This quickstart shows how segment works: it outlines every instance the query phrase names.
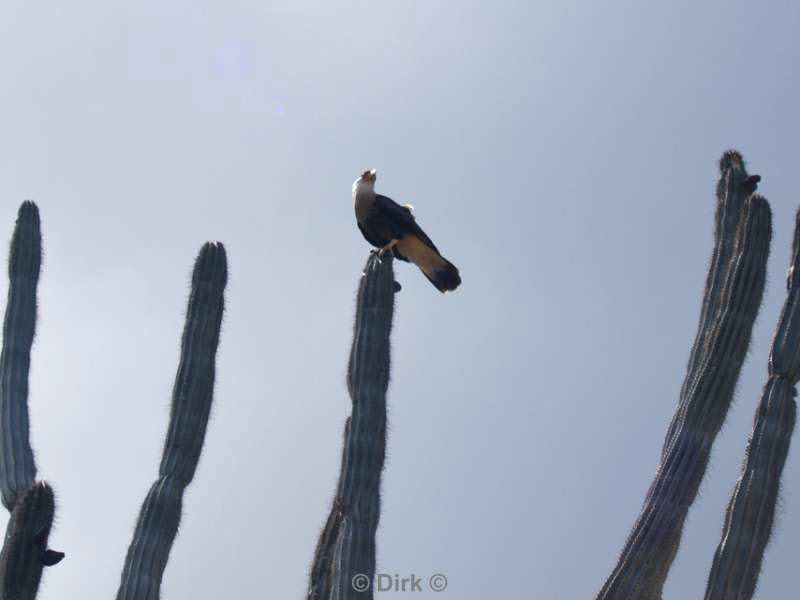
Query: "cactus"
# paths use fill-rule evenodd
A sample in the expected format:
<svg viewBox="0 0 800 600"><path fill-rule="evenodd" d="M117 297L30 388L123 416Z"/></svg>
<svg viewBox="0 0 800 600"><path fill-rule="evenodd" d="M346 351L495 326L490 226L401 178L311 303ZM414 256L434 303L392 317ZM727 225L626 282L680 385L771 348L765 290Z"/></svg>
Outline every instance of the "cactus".
<svg viewBox="0 0 800 600"><path fill-rule="evenodd" d="M36 596L44 566L50 566L59 562L63 557L63 553L47 549L47 544L55 509L53 489L45 483L37 483L27 490L18 500L11 514L11 518L8 525L3 549L0 555L0 580L3 592L2 599L31 600Z"/></svg>
<svg viewBox="0 0 800 600"><path fill-rule="evenodd" d="M669 569L677 551L684 522L706 470L713 442L726 416L746 352L763 293L771 233L771 216L769 205L761 196L751 195L743 200L744 182L748 179L741 156L730 151L722 157L716 223L716 242L706 286L698 331L690 358L678 408L668 431L661 457L661 462L640 514L626 542L617 565L597 598L659 598Z"/></svg>
<svg viewBox="0 0 800 600"><path fill-rule="evenodd" d="M0 356L0 486L3 504L11 513L0 558L0 581L2 598L35 599L44 566L54 565L64 557L63 553L46 549L55 509L53 489L45 483L35 483L36 469L29 436L28 387L31 348L35 332L37 288L41 263L41 237L39 211L34 203L26 201L20 207L10 248L8 301L4 321L2 352Z"/></svg>
<svg viewBox="0 0 800 600"><path fill-rule="evenodd" d="M658 599L679 545L683 525L707 467L713 442L726 417L748 345L763 292L771 233L770 205L754 192L760 177L747 175L740 153L729 150L721 158L715 229L715 245L705 287L699 324L675 415L669 427L661 454L661 462L637 520L615 568L597 597L603 599ZM800 328L795 322L800 295L800 212L795 233L788 297L777 330L769 362L769 378L762 395L741 476L727 510L722 539L715 556L706 591L706 599L750 598L754 591L764 551L771 532L780 479L795 421L795 385L800 377Z"/></svg>
<svg viewBox="0 0 800 600"><path fill-rule="evenodd" d="M753 596L760 571L764 552L771 534L783 468L787 457L796 417L795 385L800 378L800 325L798 319L800 308L800 212L798 212L793 243L792 260L787 283L788 293L777 328L768 364L768 380L757 409L741 475L736 485L727 510L721 541L716 551L709 577L705 596L706 600L722 600L726 598L748 599Z"/></svg>
<svg viewBox="0 0 800 600"><path fill-rule="evenodd" d="M711 448L728 411L763 293L771 233L771 216L768 202L754 192L759 176L748 176L740 155L732 150L721 158L714 249L705 288L699 324L675 414L664 441L659 468L617 564L597 598L640 599L658 598L679 545L683 526L708 465ZM386 449L386 398L390 369L390 338L397 285L393 278L393 257L371 254L358 287L353 340L347 369L347 385L353 412L345 421L340 474L328 519L318 541L310 573L307 596L309 600L372 600L375 569L376 532L380 515L380 485ZM0 558L0 598L34 600L44 567L58 563L65 555L47 548L55 510L54 492L48 484L36 481L36 469L29 438L28 378L36 318L36 291L41 263L41 239L38 208L29 201L21 206L11 246L8 295L0 369L0 493L11 514ZM156 600L181 517L183 492L193 479L203 447L213 394L216 361L227 279L227 260L223 244L205 243L195 263L168 428L158 475L143 503L122 572L117 600ZM768 377L756 415L743 468L728 507L721 541L717 549L706 589L706 599L752 598L771 531L780 484L796 417L795 388L800 376L800 215L798 211L786 300L769 358Z"/></svg>
<svg viewBox="0 0 800 600"><path fill-rule="evenodd" d="M55 507L53 489L45 483L35 483L36 469L30 444L27 397L31 347L34 335L36 315L36 292L41 263L41 235L38 209L34 203L26 202L21 205L10 249L9 272L10 279L0 369L0 486L3 503L11 512L0 560L0 598L31 600L36 597L43 567L58 563L65 555L47 548ZM182 341L181 357L174 387L170 420L158 477L146 496L124 566L117 598L144 600L158 598L161 579L179 524L183 491L193 478L203 445L213 393L216 354L224 305L223 295L227 279L227 260L223 244L208 243L203 246L195 264L185 326Z"/></svg>
<svg viewBox="0 0 800 600"><path fill-rule="evenodd" d="M9 278L8 299L4 322L2 355L0 355L0 410L2 414L2 443L0 447L0 489L3 505L11 512L18 497L26 492L35 482L36 470L29 437L28 386L31 348L35 332L36 312L36 296L42 256L39 210L33 202L27 201L21 205L10 247L8 274Z"/></svg>
<svg viewBox="0 0 800 600"><path fill-rule="evenodd" d="M375 572L375 536L380 514L380 483L385 455L386 431L386 392L388 387L390 366L390 337L394 306L394 294L398 287L394 281L391 256L378 257L374 252L368 259L359 285L353 339L347 373L347 385L352 404L352 414L345 422L343 448L339 480L329 516L318 542L311 570L307 599L312 600L372 599L371 585Z"/></svg>
<svg viewBox="0 0 800 600"><path fill-rule="evenodd" d="M699 326L691 352L686 376L680 394L679 408L670 426L664 446L664 454L669 450L676 428L684 417L691 390L696 386L704 359L708 358L708 352L714 333L714 328L720 313L723 289L732 261L737 232L741 219L746 189L745 182L749 180L741 155L735 151L727 151L720 160L721 177L718 182L716 191L717 201L714 236L715 242L703 297Z"/></svg>
<svg viewBox="0 0 800 600"><path fill-rule="evenodd" d="M132 542L128 550L117 595L117 600L153 600L159 597L162 577L180 521L183 491L193 478L202 449L212 401L215 376L215 361L224 306L224 291L227 280L227 265L225 249L222 244L207 243L202 248L195 264L182 341L180 361L173 390L170 420L158 476L147 495L140 512Z"/></svg>

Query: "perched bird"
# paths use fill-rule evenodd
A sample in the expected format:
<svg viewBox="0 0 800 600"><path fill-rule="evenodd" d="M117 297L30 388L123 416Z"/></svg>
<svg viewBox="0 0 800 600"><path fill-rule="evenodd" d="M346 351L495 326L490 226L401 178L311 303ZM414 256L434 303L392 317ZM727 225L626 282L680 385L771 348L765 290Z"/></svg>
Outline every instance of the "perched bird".
<svg viewBox="0 0 800 600"><path fill-rule="evenodd" d="M402 206L385 196L375 193L376 170L365 171L354 183L352 192L357 223L360 230L368 242L378 249L378 255L382 256L386 252L391 252L395 258L416 264L436 288L441 292L456 290L461 281L458 269L441 255L435 245L416 222L409 205Z"/></svg>
<svg viewBox="0 0 800 600"><path fill-rule="evenodd" d="M743 184L743 188L746 195L750 195L756 191L758 184L761 180L760 175L751 175L744 180Z"/></svg>

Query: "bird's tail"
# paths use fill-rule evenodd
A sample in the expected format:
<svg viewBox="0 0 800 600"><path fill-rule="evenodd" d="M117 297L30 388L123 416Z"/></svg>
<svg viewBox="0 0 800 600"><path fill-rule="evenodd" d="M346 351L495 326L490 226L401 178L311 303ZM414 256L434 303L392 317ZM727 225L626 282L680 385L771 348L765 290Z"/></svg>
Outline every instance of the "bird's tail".
<svg viewBox="0 0 800 600"><path fill-rule="evenodd" d="M424 243L416 236L407 236L399 241L395 247L402 257L417 265L436 288L442 293L454 290L461 284L461 278L457 268L438 253L436 249Z"/></svg>
<svg viewBox="0 0 800 600"><path fill-rule="evenodd" d="M442 293L455 290L461 284L461 280L459 270L451 263L439 255L441 264L432 268L420 266L421 270L436 288Z"/></svg>

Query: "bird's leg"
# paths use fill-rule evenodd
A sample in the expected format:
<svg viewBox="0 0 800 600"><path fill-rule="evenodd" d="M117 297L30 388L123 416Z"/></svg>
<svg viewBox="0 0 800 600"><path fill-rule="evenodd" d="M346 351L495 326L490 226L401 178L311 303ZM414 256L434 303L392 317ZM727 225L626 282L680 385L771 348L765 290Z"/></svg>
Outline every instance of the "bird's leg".
<svg viewBox="0 0 800 600"><path fill-rule="evenodd" d="M396 239L392 239L392 241L388 244L379 249L377 253L379 257L382 257L384 253L385 253L389 251L397 244L398 240Z"/></svg>

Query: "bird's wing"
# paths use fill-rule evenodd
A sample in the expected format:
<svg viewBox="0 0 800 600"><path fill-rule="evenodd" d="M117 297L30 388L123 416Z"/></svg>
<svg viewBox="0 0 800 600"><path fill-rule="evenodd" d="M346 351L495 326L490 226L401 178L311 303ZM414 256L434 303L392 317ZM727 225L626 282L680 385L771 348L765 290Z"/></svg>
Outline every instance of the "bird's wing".
<svg viewBox="0 0 800 600"><path fill-rule="evenodd" d="M365 239L372 245L376 247L380 247L383 245L380 240L371 234L370 230L366 227L360 222L357 222L357 226L362 233Z"/></svg>
<svg viewBox="0 0 800 600"><path fill-rule="evenodd" d="M375 207L381 216L390 224L394 236L398 239L410 234L416 236L422 242L433 250L438 254L438 250L432 241L417 223L411 211L408 207L402 206L385 196L376 193L375 200Z"/></svg>

